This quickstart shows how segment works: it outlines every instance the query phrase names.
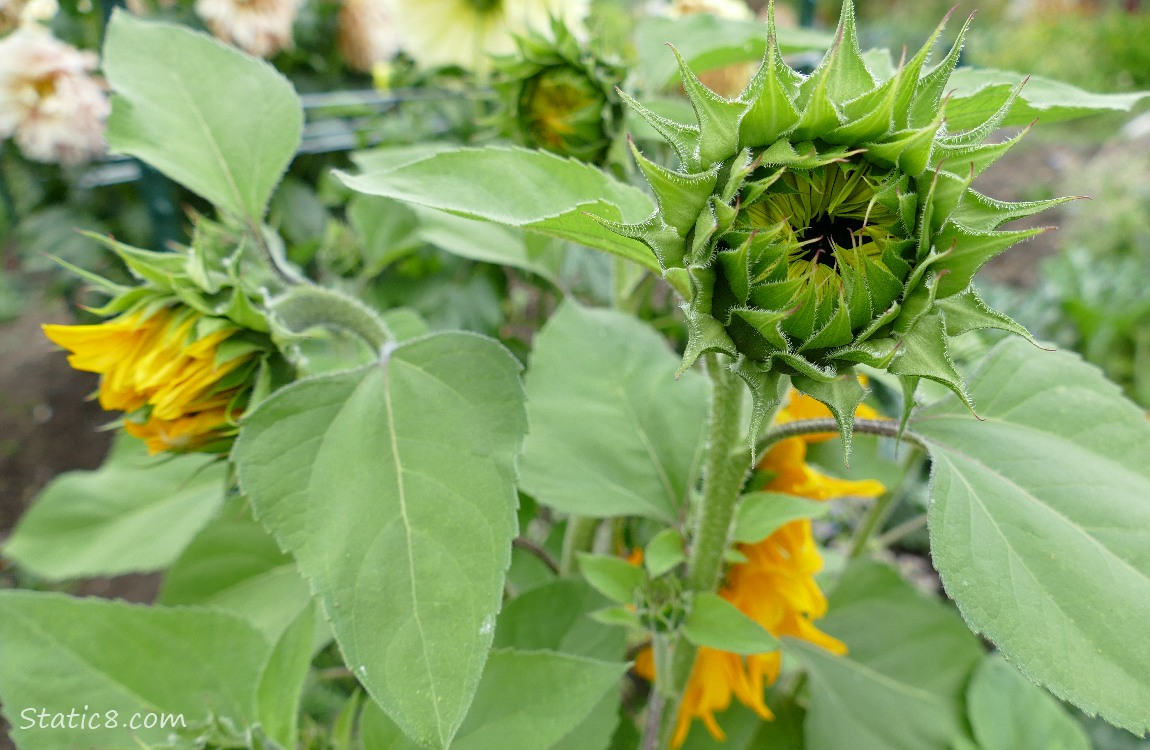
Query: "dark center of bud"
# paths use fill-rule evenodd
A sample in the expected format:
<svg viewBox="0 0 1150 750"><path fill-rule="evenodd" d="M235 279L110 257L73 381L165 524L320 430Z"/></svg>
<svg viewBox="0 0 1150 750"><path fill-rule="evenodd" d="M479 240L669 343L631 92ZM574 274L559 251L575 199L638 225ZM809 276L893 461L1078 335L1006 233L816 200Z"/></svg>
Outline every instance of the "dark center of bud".
<svg viewBox="0 0 1150 750"><path fill-rule="evenodd" d="M804 251L800 259L815 263L820 263L837 270L837 260L834 253L835 247L850 248L858 244L854 234L866 226L864 220L832 216L828 214L822 214L812 220L809 225L797 233L799 239L809 243L804 245Z"/></svg>
<svg viewBox="0 0 1150 750"><path fill-rule="evenodd" d="M479 13L484 14L491 12L501 5L501 0L470 0L470 3Z"/></svg>

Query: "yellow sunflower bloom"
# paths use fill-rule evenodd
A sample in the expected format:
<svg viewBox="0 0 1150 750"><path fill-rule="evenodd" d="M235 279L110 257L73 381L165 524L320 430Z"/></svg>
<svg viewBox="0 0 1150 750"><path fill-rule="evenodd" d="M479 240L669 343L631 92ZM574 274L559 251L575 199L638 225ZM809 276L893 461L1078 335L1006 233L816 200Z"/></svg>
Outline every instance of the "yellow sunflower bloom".
<svg viewBox="0 0 1150 750"><path fill-rule="evenodd" d="M253 351L220 361L220 345L241 329L230 324L219 324L209 333L197 336L197 330L206 317L189 309L176 307L156 310L140 310L96 325L43 325L47 338L70 351L69 362L73 368L101 374L98 401L104 409L124 412L140 418L125 422L126 432L144 440L150 453L196 450L227 437L234 429L234 420L238 413L233 403L246 385L242 384L225 386L220 383L231 373L252 360Z"/></svg>
<svg viewBox="0 0 1150 750"><path fill-rule="evenodd" d="M777 638L784 636L806 640L838 655L847 651L844 643L819 630L813 623L827 613L827 601L814 578L824 565L807 519L788 522L759 543L737 545L746 561L730 566L719 594ZM699 718L719 742L726 738L714 715L728 709L735 698L766 720L774 718L764 699L764 689L778 679L781 657L778 651L746 656L700 646L680 706L671 746L678 749L687 737L692 721ZM876 497L886 489L875 480L850 481L837 479L817 472L805 462L807 444L835 437L836 433L822 433L783 440L773 446L758 468L774 473L764 489L821 501L844 496ZM776 418L777 423L832 416L822 403L793 391ZM654 680L654 662L650 649L645 649L636 659L635 671L647 680ZM855 416L873 418L880 416L872 408L860 405Z"/></svg>

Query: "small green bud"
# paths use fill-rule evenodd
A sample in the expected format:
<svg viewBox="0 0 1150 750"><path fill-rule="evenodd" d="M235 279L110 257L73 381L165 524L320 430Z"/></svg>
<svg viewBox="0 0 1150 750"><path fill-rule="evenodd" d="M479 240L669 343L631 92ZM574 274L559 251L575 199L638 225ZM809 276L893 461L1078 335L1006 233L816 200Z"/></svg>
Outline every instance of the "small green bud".
<svg viewBox="0 0 1150 750"><path fill-rule="evenodd" d="M519 55L499 60L497 66L497 84L507 103L507 130L524 145L598 164L604 163L621 132L622 104L614 89L623 79L623 69L586 50L558 20L552 22L552 39L535 34L518 39Z"/></svg>

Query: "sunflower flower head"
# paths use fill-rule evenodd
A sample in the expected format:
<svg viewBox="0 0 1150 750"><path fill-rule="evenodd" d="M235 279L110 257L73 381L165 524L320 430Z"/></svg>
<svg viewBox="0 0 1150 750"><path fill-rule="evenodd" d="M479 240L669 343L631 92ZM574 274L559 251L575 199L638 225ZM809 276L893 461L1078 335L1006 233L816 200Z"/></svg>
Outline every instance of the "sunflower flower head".
<svg viewBox="0 0 1150 750"><path fill-rule="evenodd" d="M814 623L827 613L827 600L814 578L824 564L808 518L787 522L761 541L736 546L744 561L730 566L719 594L775 637L788 637L805 640L835 654L846 654L847 645L820 630ZM765 721L774 717L765 700L765 689L777 681L782 663L779 651L742 655L700 646L677 715L672 747L677 749L684 743L694 720L701 720L714 738L722 742L726 736L715 715L728 709L734 699L753 710ZM847 496L876 497L886 489L875 480L845 481L824 475L806 463L806 445L835 437L824 433L786 439L774 445L758 467L772 474L763 489L822 501ZM777 423L831 416L827 408L816 400L792 390L775 418ZM655 668L652 650L644 649L636 659L636 672L647 680L654 680ZM859 405L856 416L874 418L879 415L868 406Z"/></svg>
<svg viewBox="0 0 1150 750"><path fill-rule="evenodd" d="M226 451L249 393L262 348L241 335L242 329L224 319L206 316L183 305L142 307L95 325L44 325L48 339L70 351L69 362L75 369L101 374L98 398L103 409L125 412L124 430L146 442L149 452Z"/></svg>
<svg viewBox="0 0 1150 750"><path fill-rule="evenodd" d="M927 61L943 25L913 57L903 59L889 78L874 74L859 50L851 1L845 0L834 46L809 76L794 71L781 59L771 18L765 59L745 91L732 99L706 87L680 57L680 75L698 122L688 125L662 117L630 99L625 101L670 143L678 157L677 170L656 164L634 149L634 158L653 190L659 207L644 223L605 225L648 246L677 288L691 290L685 304L689 335L684 368L705 352L725 352L756 397L755 419L762 421L777 403L780 377L828 405L848 439L851 417L863 394L851 371L859 362L897 374L910 394L923 376L944 384L972 406L962 378L950 361L948 339L973 328L994 327L1028 336L1019 324L987 308L970 288L973 275L988 259L1041 230L999 231L1005 221L1038 212L1062 200L1004 204L970 190L971 181L1022 137L986 142L1012 109L1022 84L980 127L955 133L946 128L946 92L961 49L965 26L947 55L932 67Z"/></svg>
<svg viewBox="0 0 1150 750"><path fill-rule="evenodd" d="M524 145L593 163L603 163L622 131L623 107L615 89L623 80L625 70L584 47L559 19L552 19L550 37L534 32L517 37L518 54L497 59L495 72L497 84L507 104L508 119L507 128Z"/></svg>
<svg viewBox="0 0 1150 750"><path fill-rule="evenodd" d="M87 235L116 254L139 283L129 287L60 262L91 283L91 290L108 298L101 307L87 309L103 321L87 325L44 325L46 337L70 352L69 363L76 369L101 375L97 397L103 409L124 413L123 426L128 433L145 441L150 452L228 452L239 418L258 397L295 377L280 351L283 335L274 331L266 309L266 297L276 289L274 276L263 259L232 228L194 215L195 229L190 246L155 252L129 246L108 237Z"/></svg>

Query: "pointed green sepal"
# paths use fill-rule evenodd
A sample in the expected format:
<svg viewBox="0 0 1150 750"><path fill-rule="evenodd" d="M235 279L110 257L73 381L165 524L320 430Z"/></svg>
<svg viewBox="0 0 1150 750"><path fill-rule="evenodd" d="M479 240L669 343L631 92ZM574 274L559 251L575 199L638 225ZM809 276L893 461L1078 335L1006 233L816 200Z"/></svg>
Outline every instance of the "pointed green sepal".
<svg viewBox="0 0 1150 750"><path fill-rule="evenodd" d="M697 156L698 163L707 165L727 159L738 151L740 123L747 107L742 101L725 99L707 88L690 69L678 51L672 46L679 67L682 84L697 118L700 133Z"/></svg>
<svg viewBox="0 0 1150 750"><path fill-rule="evenodd" d="M689 302L681 305L685 315L688 335L688 341L680 367L676 374L676 378L690 368L699 357L708 352L721 352L733 358L739 357L737 348L722 324L708 313L693 311Z"/></svg>
<svg viewBox="0 0 1150 750"><path fill-rule="evenodd" d="M941 314L933 313L921 317L916 323L902 338L898 351L887 369L894 375L928 378L945 386L958 396L971 412L975 412L974 405L966 388L965 381L955 367L949 353L945 324Z"/></svg>
<svg viewBox="0 0 1150 750"><path fill-rule="evenodd" d="M976 146L952 146L941 143L936 144L936 156L945 161L947 169L956 173L970 172L976 177L995 162L1029 133L1032 126L1028 126L1015 136L1003 142Z"/></svg>
<svg viewBox="0 0 1150 750"><path fill-rule="evenodd" d="M942 118L937 118L922 128L896 132L879 142L866 144L867 157L884 166L896 166L907 174L918 178L929 168L936 135L942 124Z"/></svg>
<svg viewBox="0 0 1150 750"><path fill-rule="evenodd" d="M949 272L941 279L938 294L939 298L946 298L965 291L970 285L976 272L990 259L1017 243L1042 233L1049 228L1043 227L1013 231L969 232L960 227L951 225L939 235L939 243L951 244L951 249L942 255L937 265L937 270Z"/></svg>
<svg viewBox="0 0 1150 750"><path fill-rule="evenodd" d="M836 420L842 441L843 461L849 467L854 417L855 412L865 397L867 392L860 382L853 369L848 368L836 378L828 382L798 376L792 377L792 385L797 389L826 405Z"/></svg>
<svg viewBox="0 0 1150 750"><path fill-rule="evenodd" d="M769 28L768 47L762 63L741 99L747 103L747 109L740 123L739 144L745 147L763 147L775 142L789 132L799 122L799 113L794 104L794 94L797 84L794 74L779 57L773 25Z"/></svg>
<svg viewBox="0 0 1150 750"><path fill-rule="evenodd" d="M990 198L970 189L951 217L951 222L973 231L992 231L1009 221L1030 216L1070 201L1083 199L1082 195L1023 202L1006 202Z"/></svg>
<svg viewBox="0 0 1150 750"><path fill-rule="evenodd" d="M828 53L827 78L828 93L832 101L842 104L855 99L875 88L875 81L862 56L856 32L855 15L853 0L843 0L835 44Z"/></svg>
<svg viewBox="0 0 1150 750"><path fill-rule="evenodd" d="M948 335L954 337L974 330L987 329L998 329L1020 336L1037 347L1042 348L1026 328L1008 316L987 306L973 288L964 293L949 297L938 302L938 307L943 314Z"/></svg>
<svg viewBox="0 0 1150 750"><path fill-rule="evenodd" d="M822 328L815 332L798 348L799 352L840 347L852 341L852 334L849 310L844 300L840 298L834 313Z"/></svg>
<svg viewBox="0 0 1150 750"><path fill-rule="evenodd" d="M731 366L731 370L743 380L752 395L752 405L748 435L750 446L752 450L763 429L785 398L786 389L783 375L768 365L751 360L744 356L739 356Z"/></svg>
<svg viewBox="0 0 1150 750"><path fill-rule="evenodd" d="M630 145L634 159L650 185L658 203L663 219L684 237L695 225L701 211L713 193L717 180L719 163L704 172L685 174L666 169L643 156L632 141Z"/></svg>
<svg viewBox="0 0 1150 750"><path fill-rule="evenodd" d="M954 134L947 134L939 137L939 147L957 147L978 145L986 141L1003 123L1013 107L1029 78L1027 78L1016 85L1002 105L986 120L981 124L969 130Z"/></svg>
<svg viewBox="0 0 1150 750"><path fill-rule="evenodd" d="M912 128L919 128L934 120L937 116L947 84L959 60L966 33L973 18L973 14L967 18L947 56L920 80L911 105L908 126Z"/></svg>
<svg viewBox="0 0 1150 750"><path fill-rule="evenodd" d="M672 146L684 167L689 170L700 169L697 157L700 133L698 127L680 123L653 112L620 89L615 89L623 102L639 115Z"/></svg>

